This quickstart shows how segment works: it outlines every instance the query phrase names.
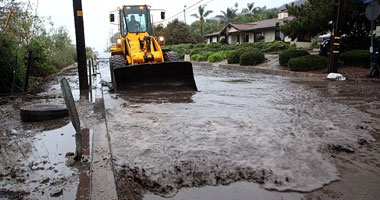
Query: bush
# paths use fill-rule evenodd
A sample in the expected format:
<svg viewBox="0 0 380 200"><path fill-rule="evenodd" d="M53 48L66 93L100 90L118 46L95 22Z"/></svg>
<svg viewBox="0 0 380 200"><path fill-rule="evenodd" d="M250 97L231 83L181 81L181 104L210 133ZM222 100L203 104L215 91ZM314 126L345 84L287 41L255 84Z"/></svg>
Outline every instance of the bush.
<svg viewBox="0 0 380 200"><path fill-rule="evenodd" d="M199 43L195 45L194 48L203 48L207 45L204 43Z"/></svg>
<svg viewBox="0 0 380 200"><path fill-rule="evenodd" d="M257 49L250 47L243 47L245 48L241 48L234 51L227 57L228 64L236 64L240 63L240 58L242 54L249 52L254 52L258 51Z"/></svg>
<svg viewBox="0 0 380 200"><path fill-rule="evenodd" d="M227 44L225 43L227 42L225 38L221 38L219 42L219 43L223 44Z"/></svg>
<svg viewBox="0 0 380 200"><path fill-rule="evenodd" d="M265 39L266 38L262 35L259 36L255 39L259 42L263 42Z"/></svg>
<svg viewBox="0 0 380 200"><path fill-rule="evenodd" d="M25 51L22 49L18 49L18 41L13 37L9 34L4 33L0 32L0 72L1 76L0 83L0 94L10 93L12 85L13 79L13 70L15 69L16 72L15 77L15 83L14 92L21 92L23 91L25 75L25 68L23 64L25 62L24 57ZM18 58L17 65L16 64L16 57Z"/></svg>
<svg viewBox="0 0 380 200"><path fill-rule="evenodd" d="M227 58L230 53L231 55L231 51L221 51L216 53L215 53L209 56L208 58L208 62L212 63L221 61Z"/></svg>
<svg viewBox="0 0 380 200"><path fill-rule="evenodd" d="M287 66L290 59L304 56L309 55L309 54L310 53L305 50L288 50L281 52L279 56L279 61L281 66Z"/></svg>
<svg viewBox="0 0 380 200"><path fill-rule="evenodd" d="M362 66L369 67L370 65L370 57L371 55L369 51L367 50L351 50L353 51L348 51L342 54L341 53L340 60L345 64L343 65L352 66Z"/></svg>
<svg viewBox="0 0 380 200"><path fill-rule="evenodd" d="M316 55L306 55L308 56L304 56L290 59L288 64L289 66L291 71L307 71L325 68L327 66L327 62L325 57Z"/></svg>
<svg viewBox="0 0 380 200"><path fill-rule="evenodd" d="M58 71L51 63L51 58L47 56L47 51L43 44L39 41L34 39L29 43L29 50L33 52L34 62L34 67L31 71L33 76L46 76L50 74L54 73Z"/></svg>
<svg viewBox="0 0 380 200"><path fill-rule="evenodd" d="M199 58L202 56L198 54L195 54L191 56L191 60L194 61L199 61Z"/></svg>
<svg viewBox="0 0 380 200"><path fill-rule="evenodd" d="M206 55L202 55L199 59L198 61L208 61L208 57L210 57Z"/></svg>
<svg viewBox="0 0 380 200"><path fill-rule="evenodd" d="M250 51L252 52L243 53L240 58L240 65L244 66L247 65L254 65L259 64L265 61L265 57L264 54L258 51Z"/></svg>

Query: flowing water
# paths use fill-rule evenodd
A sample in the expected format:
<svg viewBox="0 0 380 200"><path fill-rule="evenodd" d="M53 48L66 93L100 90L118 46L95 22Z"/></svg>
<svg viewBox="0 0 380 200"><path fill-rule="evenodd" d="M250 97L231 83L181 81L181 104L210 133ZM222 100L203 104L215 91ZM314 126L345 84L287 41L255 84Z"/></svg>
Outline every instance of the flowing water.
<svg viewBox="0 0 380 200"><path fill-rule="evenodd" d="M130 95L104 93L107 123L119 190L119 194L125 192L125 186L136 188L133 192L138 198L142 198L141 193L147 193L145 199L158 199L162 197L172 197L180 199L196 198L195 194L205 195L197 199L214 199L209 197L214 195L225 198L236 193L235 199L246 199L254 191L260 192L259 186L266 189L287 192L310 192L339 179L339 173L331 158L331 150L352 151L360 146L360 141L373 141L371 134L372 128L361 129L357 128L373 120L372 116L353 106L339 102L325 94L332 87L345 87L345 83L332 82L314 85L292 79L254 73L242 73L238 71L231 71L217 67L204 67L194 66L194 73L199 92L157 92ZM295 193L274 193L261 191L265 199L301 199L302 195ZM102 76L105 81L109 81L107 64L103 62Z"/></svg>

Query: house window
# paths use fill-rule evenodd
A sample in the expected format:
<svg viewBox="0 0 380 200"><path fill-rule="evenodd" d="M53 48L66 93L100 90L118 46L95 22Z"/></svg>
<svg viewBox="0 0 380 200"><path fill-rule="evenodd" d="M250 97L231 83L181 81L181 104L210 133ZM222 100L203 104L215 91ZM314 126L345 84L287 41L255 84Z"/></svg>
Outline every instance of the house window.
<svg viewBox="0 0 380 200"><path fill-rule="evenodd" d="M240 35L237 35L237 43L240 43Z"/></svg>
<svg viewBox="0 0 380 200"><path fill-rule="evenodd" d="M275 40L278 41L282 40L280 30L275 30Z"/></svg>

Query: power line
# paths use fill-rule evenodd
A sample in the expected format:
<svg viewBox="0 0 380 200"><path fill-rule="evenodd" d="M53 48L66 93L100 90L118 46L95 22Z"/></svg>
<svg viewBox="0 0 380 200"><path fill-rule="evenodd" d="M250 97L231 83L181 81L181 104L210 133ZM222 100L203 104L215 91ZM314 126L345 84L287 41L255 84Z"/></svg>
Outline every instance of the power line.
<svg viewBox="0 0 380 200"><path fill-rule="evenodd" d="M184 11L180 11L180 12L166 19L164 22L168 21L181 14L185 12ZM199 1L192 5L187 9L189 9L202 2L203 1L205 0L199 0Z"/></svg>
<svg viewBox="0 0 380 200"><path fill-rule="evenodd" d="M196 3L192 5L188 8L185 10L188 12L190 12L198 8L196 8L196 7L190 10L189 9L193 7L203 1L205 0L201 0ZM163 21L163 22L170 21L168 20L172 19L177 16L185 12L183 11L180 12L175 15L174 15L171 17ZM212 2L216 0L211 0L207 2L203 5L207 5Z"/></svg>

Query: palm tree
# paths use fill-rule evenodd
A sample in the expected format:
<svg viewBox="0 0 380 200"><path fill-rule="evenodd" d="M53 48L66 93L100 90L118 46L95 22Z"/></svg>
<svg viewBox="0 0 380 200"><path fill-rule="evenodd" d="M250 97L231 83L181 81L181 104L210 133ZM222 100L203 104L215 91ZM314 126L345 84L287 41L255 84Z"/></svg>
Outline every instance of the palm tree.
<svg viewBox="0 0 380 200"><path fill-rule="evenodd" d="M200 5L198 8L198 14L195 13L190 16L192 16L196 18L200 19L200 30L201 36L203 39L204 32L203 28L204 30L203 24L204 26L204 21L205 17L206 17L212 13L214 11L209 10L205 11L205 9L206 5Z"/></svg>
<svg viewBox="0 0 380 200"><path fill-rule="evenodd" d="M247 6L247 8L245 8L242 10L242 14L245 14L250 16L252 15L254 10L255 10L254 3L248 3Z"/></svg>
<svg viewBox="0 0 380 200"><path fill-rule="evenodd" d="M227 8L226 12L224 11L222 11L220 12L224 15L217 15L216 17L222 18L226 23L229 23L231 19L232 20L235 16L236 18L237 13L236 15L237 10L232 8Z"/></svg>

